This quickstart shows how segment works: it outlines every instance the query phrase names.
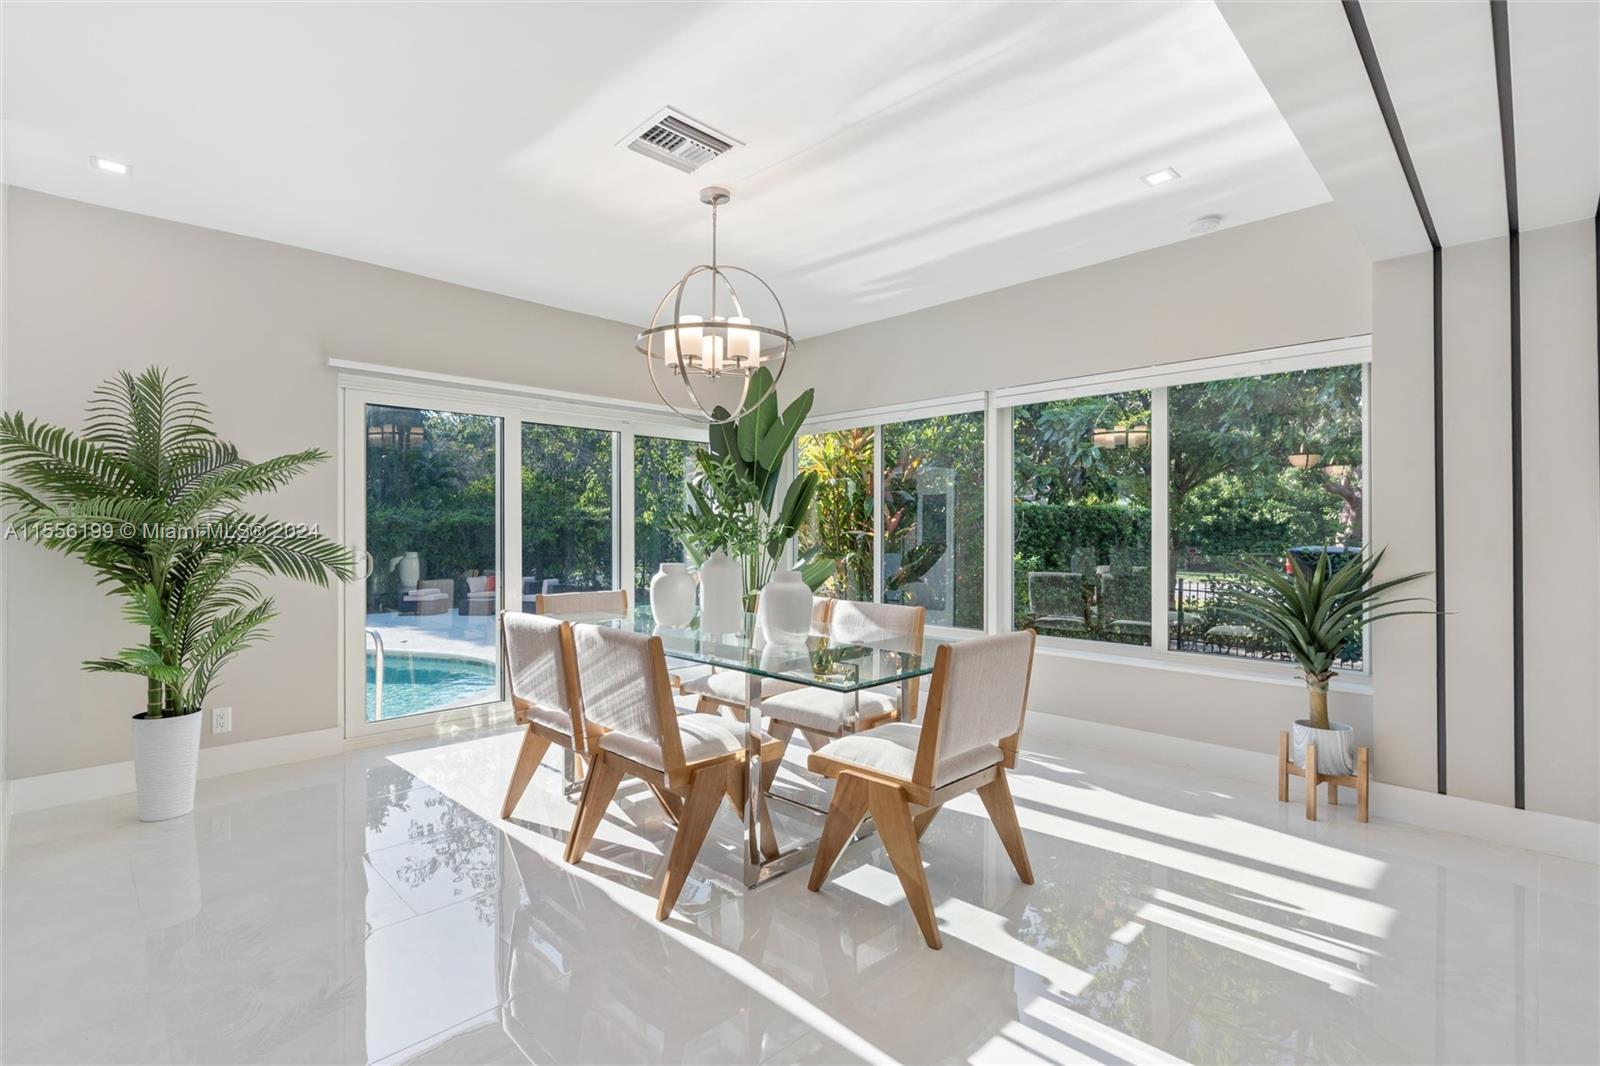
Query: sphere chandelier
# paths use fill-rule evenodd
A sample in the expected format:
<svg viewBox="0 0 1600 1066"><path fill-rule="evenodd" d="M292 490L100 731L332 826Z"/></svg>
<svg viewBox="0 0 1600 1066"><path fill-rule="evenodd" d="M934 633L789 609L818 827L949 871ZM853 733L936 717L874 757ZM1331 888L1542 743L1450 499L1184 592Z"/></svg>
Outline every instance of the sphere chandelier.
<svg viewBox="0 0 1600 1066"><path fill-rule="evenodd" d="M637 333L635 348L644 355L654 388L663 401L682 417L705 424L726 424L759 406L774 390L795 345L782 304L766 281L747 269L717 263L717 211L731 199L728 189L713 186L700 190L700 201L711 208L711 262L691 267L658 302L649 327Z"/></svg>

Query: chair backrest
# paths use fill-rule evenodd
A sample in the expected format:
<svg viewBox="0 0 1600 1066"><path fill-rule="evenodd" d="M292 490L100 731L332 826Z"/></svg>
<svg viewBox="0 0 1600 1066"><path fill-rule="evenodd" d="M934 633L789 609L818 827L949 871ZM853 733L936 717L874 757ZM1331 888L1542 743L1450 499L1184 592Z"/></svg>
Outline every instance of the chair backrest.
<svg viewBox="0 0 1600 1066"><path fill-rule="evenodd" d="M582 688L584 716L588 724L660 746L663 766L670 772L683 766L683 754L661 638L600 626L580 623L573 628L578 672Z"/></svg>
<svg viewBox="0 0 1600 1066"><path fill-rule="evenodd" d="M1136 574L1109 574L1101 577L1101 620L1103 624L1115 621L1149 622L1151 618L1150 584L1147 577Z"/></svg>
<svg viewBox="0 0 1600 1066"><path fill-rule="evenodd" d="M538 614L558 616L607 616L622 617L628 613L628 590L601 590L566 593L540 593L536 596L535 607Z"/></svg>
<svg viewBox="0 0 1600 1066"><path fill-rule="evenodd" d="M834 600L828 624L829 639L835 643L864 643L888 649L922 653L927 610L922 606L840 600ZM907 719L916 718L921 678L912 678L907 683Z"/></svg>
<svg viewBox="0 0 1600 1066"><path fill-rule="evenodd" d="M586 747L586 736L571 625L554 618L519 612L506 611L500 614L499 629L514 708L520 712L536 707L564 714L571 723L571 735L575 750L582 752Z"/></svg>
<svg viewBox="0 0 1600 1066"><path fill-rule="evenodd" d="M1007 765L1012 764L1025 713L1035 641L1032 629L977 638L938 648L928 704L913 775L915 782L932 787L940 762L982 747L999 746Z"/></svg>

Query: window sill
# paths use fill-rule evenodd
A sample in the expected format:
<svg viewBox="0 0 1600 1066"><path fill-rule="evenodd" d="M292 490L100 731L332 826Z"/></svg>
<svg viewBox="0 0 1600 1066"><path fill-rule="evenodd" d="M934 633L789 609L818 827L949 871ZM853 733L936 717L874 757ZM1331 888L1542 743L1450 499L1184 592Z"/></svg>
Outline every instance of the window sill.
<svg viewBox="0 0 1600 1066"><path fill-rule="evenodd" d="M1037 654L1058 658L1105 663L1115 665L1295 688L1303 687L1292 666L1285 664L1251 666L1205 662L1198 654L1150 650L1114 652L1091 648L1057 639L1041 638L1036 647ZM1337 678L1330 683L1330 691L1369 695L1375 691L1371 675L1363 672L1346 678Z"/></svg>

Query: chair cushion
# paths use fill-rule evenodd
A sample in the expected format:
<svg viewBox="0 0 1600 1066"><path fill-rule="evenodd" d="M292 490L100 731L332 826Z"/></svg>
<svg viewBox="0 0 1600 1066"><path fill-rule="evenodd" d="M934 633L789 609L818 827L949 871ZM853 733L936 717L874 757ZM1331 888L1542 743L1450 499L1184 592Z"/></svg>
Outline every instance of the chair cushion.
<svg viewBox="0 0 1600 1066"><path fill-rule="evenodd" d="M921 728L916 724L893 722L859 733L846 735L828 743L816 753L820 757L869 769L879 774L908 781L912 780ZM942 760L935 772L934 786L939 787L997 764L1003 760L1003 754L997 744L969 750L949 759Z"/></svg>
<svg viewBox="0 0 1600 1066"><path fill-rule="evenodd" d="M519 720L525 722L531 721L560 732L569 737L573 734L573 724L571 715L566 711L534 704L517 710L516 715Z"/></svg>
<svg viewBox="0 0 1600 1066"><path fill-rule="evenodd" d="M746 703L748 674L733 670L718 670L696 677L684 678L681 689L685 693L697 695L707 695L729 702L741 704ZM760 682L763 702L775 695L804 687L797 683L770 678L762 678Z"/></svg>
<svg viewBox="0 0 1600 1066"><path fill-rule="evenodd" d="M859 696L859 718L869 718L895 709L898 704L898 693L893 690L868 690L853 694L806 686L765 698L761 707L762 713L772 718L793 724L799 727L829 734L838 734L844 731L850 714L857 706L856 700Z"/></svg>
<svg viewBox="0 0 1600 1066"><path fill-rule="evenodd" d="M677 721L686 763L692 763L718 755L744 750L744 739L740 729L717 716L706 714L686 714L678 716ZM612 731L601 738L601 748L657 770L665 769L659 745L648 740Z"/></svg>

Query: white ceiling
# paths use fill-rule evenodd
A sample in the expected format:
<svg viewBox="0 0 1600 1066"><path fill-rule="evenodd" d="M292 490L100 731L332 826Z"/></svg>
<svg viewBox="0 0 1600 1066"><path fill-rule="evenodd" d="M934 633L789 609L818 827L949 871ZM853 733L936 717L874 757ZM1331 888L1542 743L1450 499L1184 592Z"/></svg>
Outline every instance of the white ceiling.
<svg viewBox="0 0 1600 1066"><path fill-rule="evenodd" d="M1478 0L1439 3L1422 0L1370 0L1360 5L1440 242L1447 247L1508 233L1505 175L1490 6ZM1375 260L1428 250L1429 246L1340 3L1270 4L1224 0L1219 7L1341 209ZM1522 0L1507 7L1520 230L1594 218L1600 196L1600 4Z"/></svg>
<svg viewBox="0 0 1600 1066"><path fill-rule="evenodd" d="M1190 219L1218 212L1230 226L1325 202L1329 195L1212 3L498 4L115 4L7 4L4 42L6 174L14 185L319 250L638 324L670 282L705 255L708 221L695 193L703 184L728 184L736 195L722 216L723 259L762 272L782 296L801 337L839 329L1184 239ZM669 103L746 143L690 176L616 146L639 123ZM132 163L131 179L92 171L91 153ZM1148 189L1139 175L1172 165L1183 180Z"/></svg>

